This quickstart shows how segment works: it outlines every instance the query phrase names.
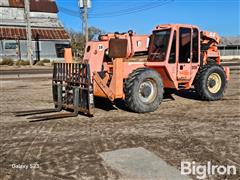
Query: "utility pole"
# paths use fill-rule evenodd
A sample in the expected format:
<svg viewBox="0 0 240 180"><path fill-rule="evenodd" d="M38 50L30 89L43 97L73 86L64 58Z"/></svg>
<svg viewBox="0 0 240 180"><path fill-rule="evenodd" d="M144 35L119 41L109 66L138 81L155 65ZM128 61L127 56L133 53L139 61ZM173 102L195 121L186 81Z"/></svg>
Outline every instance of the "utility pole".
<svg viewBox="0 0 240 180"><path fill-rule="evenodd" d="M32 36L31 29L30 14L30 0L24 0L25 10L25 17L27 24L26 28L27 30L27 56L31 66L33 65L32 54L33 50L32 49Z"/></svg>
<svg viewBox="0 0 240 180"><path fill-rule="evenodd" d="M79 0L79 3L80 9L82 13L81 13L84 26L83 30L84 29L85 38L86 44L88 41L88 8L91 8L91 0Z"/></svg>
<svg viewBox="0 0 240 180"><path fill-rule="evenodd" d="M18 48L18 57L21 62L21 49L20 40L18 36L17 40Z"/></svg>
<svg viewBox="0 0 240 180"><path fill-rule="evenodd" d="M85 29L85 39L87 45L88 39L88 2L87 1L89 0L83 0L84 6L84 12L83 17L84 15Z"/></svg>

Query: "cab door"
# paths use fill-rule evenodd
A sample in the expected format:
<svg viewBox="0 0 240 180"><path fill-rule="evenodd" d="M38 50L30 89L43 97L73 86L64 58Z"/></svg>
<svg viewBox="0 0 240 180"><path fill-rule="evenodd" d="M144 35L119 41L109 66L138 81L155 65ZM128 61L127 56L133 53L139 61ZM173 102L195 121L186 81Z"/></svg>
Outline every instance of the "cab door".
<svg viewBox="0 0 240 180"><path fill-rule="evenodd" d="M191 66L192 68L191 55L191 35L192 29L190 28L181 27L180 29L179 27L179 37L178 42L179 40L178 58L178 62L177 69L178 67L177 75L177 79L180 81L187 81L191 79Z"/></svg>

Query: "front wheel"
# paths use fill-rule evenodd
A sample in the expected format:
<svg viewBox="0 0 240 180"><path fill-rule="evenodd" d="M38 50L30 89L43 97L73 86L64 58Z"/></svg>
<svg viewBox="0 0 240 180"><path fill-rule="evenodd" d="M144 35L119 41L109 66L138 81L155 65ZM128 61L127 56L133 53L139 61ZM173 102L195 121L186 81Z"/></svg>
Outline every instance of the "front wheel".
<svg viewBox="0 0 240 180"><path fill-rule="evenodd" d="M213 66L204 67L206 68L202 69L197 76L197 78L195 84L195 89L198 94L201 98L201 99L213 101L218 100L222 98L227 84L226 76L224 71L222 67L217 65L211 65Z"/></svg>
<svg viewBox="0 0 240 180"><path fill-rule="evenodd" d="M140 113L143 113L155 111L159 106L162 100L163 96L163 86L161 78L159 74L159 73L154 70L146 68L140 68L131 73L128 78L125 82L124 93L125 91L125 101L127 105L132 111Z"/></svg>

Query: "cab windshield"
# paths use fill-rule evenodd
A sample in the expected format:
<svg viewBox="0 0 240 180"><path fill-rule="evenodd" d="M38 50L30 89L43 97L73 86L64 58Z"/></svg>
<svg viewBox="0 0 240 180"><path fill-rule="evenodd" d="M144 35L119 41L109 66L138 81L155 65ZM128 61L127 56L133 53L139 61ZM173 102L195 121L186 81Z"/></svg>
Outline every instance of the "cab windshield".
<svg viewBox="0 0 240 180"><path fill-rule="evenodd" d="M167 51L168 47L169 41L171 30L172 29L164 29L166 30L154 31L153 34L152 39L150 47L149 58L147 58L151 61L164 61L166 58Z"/></svg>

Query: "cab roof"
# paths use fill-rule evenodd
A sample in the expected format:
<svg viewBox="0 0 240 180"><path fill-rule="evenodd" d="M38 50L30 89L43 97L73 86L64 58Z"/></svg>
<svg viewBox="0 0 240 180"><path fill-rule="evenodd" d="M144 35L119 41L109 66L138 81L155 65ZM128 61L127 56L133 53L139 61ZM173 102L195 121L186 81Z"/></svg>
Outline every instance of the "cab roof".
<svg viewBox="0 0 240 180"><path fill-rule="evenodd" d="M182 27L191 28L195 28L199 29L199 27L194 25L186 24L160 24L162 25L158 25L153 29L156 30L157 30L169 28L177 28Z"/></svg>

